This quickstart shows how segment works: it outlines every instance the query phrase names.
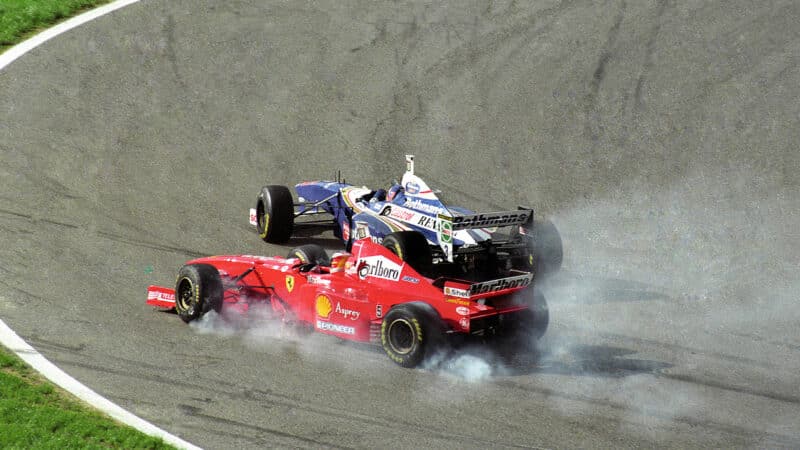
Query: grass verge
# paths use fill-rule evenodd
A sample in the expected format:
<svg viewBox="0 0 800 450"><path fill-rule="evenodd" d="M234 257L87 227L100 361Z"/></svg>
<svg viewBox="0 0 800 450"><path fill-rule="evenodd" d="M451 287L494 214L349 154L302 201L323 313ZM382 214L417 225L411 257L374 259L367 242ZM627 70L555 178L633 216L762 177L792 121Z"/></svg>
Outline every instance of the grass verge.
<svg viewBox="0 0 800 450"><path fill-rule="evenodd" d="M0 53L43 29L86 10L101 4L107 3L111 0L0 0Z"/></svg>
<svg viewBox="0 0 800 450"><path fill-rule="evenodd" d="M160 439L149 436L113 420L94 410L47 381L4 347L0 347L0 448L27 448L136 449L173 449Z"/></svg>

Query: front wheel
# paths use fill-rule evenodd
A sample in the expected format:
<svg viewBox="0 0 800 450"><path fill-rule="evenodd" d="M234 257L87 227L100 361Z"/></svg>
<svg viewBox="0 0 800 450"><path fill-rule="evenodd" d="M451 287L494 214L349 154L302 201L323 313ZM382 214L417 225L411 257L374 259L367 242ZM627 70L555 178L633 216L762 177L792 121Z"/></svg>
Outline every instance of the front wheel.
<svg viewBox="0 0 800 450"><path fill-rule="evenodd" d="M218 312L222 309L223 295L223 286L218 270L213 266L206 264L193 264L183 266L179 271L177 278L175 292L175 309L180 318L187 323L200 317L211 310Z"/></svg>
<svg viewBox="0 0 800 450"><path fill-rule="evenodd" d="M257 200L256 211L256 224L257 230L261 239L268 243L284 243L289 240L293 232L294 220L294 204L290 190L286 186L274 185L263 186Z"/></svg>
<svg viewBox="0 0 800 450"><path fill-rule="evenodd" d="M304 264L312 264L326 266L330 266L330 259L325 250L319 244L306 244L293 249L288 253L287 258L297 258Z"/></svg>
<svg viewBox="0 0 800 450"><path fill-rule="evenodd" d="M390 359L401 366L409 368L415 367L427 359L431 358L437 351L442 349L444 340L444 331L442 322L435 310L427 304L412 302L394 306L385 316L381 325L381 340L382 346Z"/></svg>

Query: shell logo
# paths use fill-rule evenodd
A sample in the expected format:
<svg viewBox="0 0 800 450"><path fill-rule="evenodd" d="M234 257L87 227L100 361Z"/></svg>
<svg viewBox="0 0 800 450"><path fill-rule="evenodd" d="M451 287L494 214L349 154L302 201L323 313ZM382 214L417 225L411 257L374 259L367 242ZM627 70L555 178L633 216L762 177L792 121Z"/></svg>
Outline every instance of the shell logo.
<svg viewBox="0 0 800 450"><path fill-rule="evenodd" d="M328 318L332 310L331 300L325 295L318 295L316 298L316 309L317 315L323 318Z"/></svg>

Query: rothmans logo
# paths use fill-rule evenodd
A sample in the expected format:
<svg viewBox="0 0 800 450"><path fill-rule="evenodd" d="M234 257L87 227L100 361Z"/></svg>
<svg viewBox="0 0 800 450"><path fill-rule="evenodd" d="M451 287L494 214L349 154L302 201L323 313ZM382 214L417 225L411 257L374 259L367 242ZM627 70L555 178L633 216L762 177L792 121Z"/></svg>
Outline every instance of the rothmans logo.
<svg viewBox="0 0 800 450"><path fill-rule="evenodd" d="M528 221L532 213L532 210L520 210L520 211L488 213L464 216L457 216L453 218L453 229L458 230L472 228L495 227L499 227L522 224Z"/></svg>
<svg viewBox="0 0 800 450"><path fill-rule="evenodd" d="M477 283L470 286L470 294L471 296L508 289L526 287L531 283L532 277L532 273L523 275L500 279L481 283Z"/></svg>
<svg viewBox="0 0 800 450"><path fill-rule="evenodd" d="M401 266L381 256L373 256L360 259L357 264L359 268L359 276L362 280L368 277L380 278L394 281L400 280Z"/></svg>

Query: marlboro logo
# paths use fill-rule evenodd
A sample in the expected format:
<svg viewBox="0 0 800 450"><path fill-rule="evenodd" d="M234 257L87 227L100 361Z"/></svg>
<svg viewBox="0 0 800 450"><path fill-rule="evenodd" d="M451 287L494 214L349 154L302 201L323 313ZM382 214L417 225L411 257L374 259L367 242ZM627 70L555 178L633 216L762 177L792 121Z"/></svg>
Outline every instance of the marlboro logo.
<svg viewBox="0 0 800 450"><path fill-rule="evenodd" d="M481 283L477 283L470 286L470 296L515 288L520 288L528 286L531 282L532 278L532 274L527 274L518 276L500 279Z"/></svg>
<svg viewBox="0 0 800 450"><path fill-rule="evenodd" d="M369 257L363 258L358 262L357 266L360 267L359 272L359 277L362 279L369 277L381 278L393 281L398 281L400 278L401 266L381 256Z"/></svg>

